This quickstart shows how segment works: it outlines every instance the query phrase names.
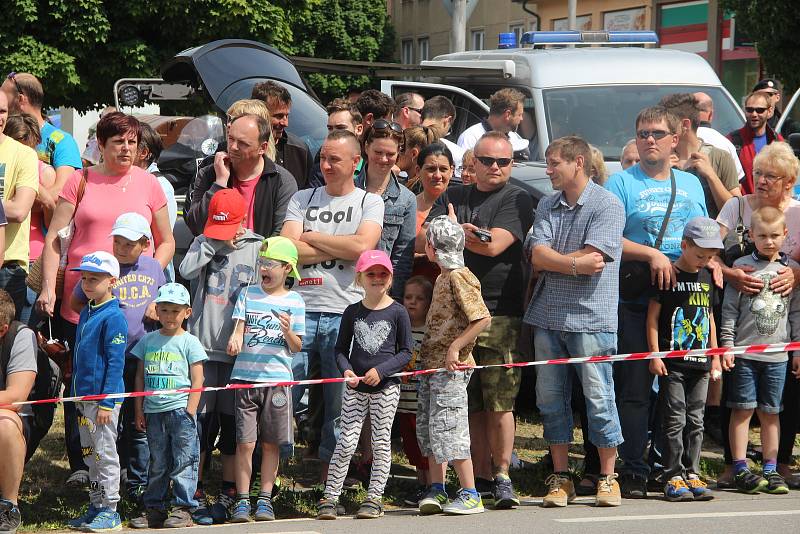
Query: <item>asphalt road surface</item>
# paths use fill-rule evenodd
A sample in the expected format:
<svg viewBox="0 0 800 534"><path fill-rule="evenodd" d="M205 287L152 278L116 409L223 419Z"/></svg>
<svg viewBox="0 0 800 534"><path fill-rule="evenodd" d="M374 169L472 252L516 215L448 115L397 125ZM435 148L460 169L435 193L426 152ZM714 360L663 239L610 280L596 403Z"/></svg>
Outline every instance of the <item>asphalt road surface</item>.
<svg viewBox="0 0 800 534"><path fill-rule="evenodd" d="M557 534L586 534L589 530L614 534L674 534L678 532L713 533L745 533L768 532L774 534L794 534L800 532L800 491L793 491L784 496L760 495L753 496L719 491L714 500L706 502L670 503L654 497L646 500L623 500L622 506L615 508L593 508L591 498L580 498L565 509L542 509L540 499L523 500L522 506L515 510L505 511L488 510L483 514L457 517L435 516L420 517L414 510L388 511L384 517L376 520L354 520L351 516L333 521L318 521L311 519L291 519L272 522L192 528L173 532L220 534L258 533L329 534L385 533L390 534L408 533L417 534L439 533L516 534L526 533Z"/></svg>

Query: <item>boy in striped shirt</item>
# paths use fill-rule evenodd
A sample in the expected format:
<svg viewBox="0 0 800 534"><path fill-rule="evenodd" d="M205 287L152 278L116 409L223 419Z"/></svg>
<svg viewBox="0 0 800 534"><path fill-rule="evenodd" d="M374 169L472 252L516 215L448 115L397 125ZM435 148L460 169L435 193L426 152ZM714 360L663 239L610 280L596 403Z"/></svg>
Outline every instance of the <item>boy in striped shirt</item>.
<svg viewBox="0 0 800 534"><path fill-rule="evenodd" d="M230 380L241 383L280 382L292 380L292 354L301 349L301 337L305 332L305 304L299 293L285 289L286 278L292 276L299 282L300 278L296 266L298 257L296 247L288 238L274 236L264 241L259 254L259 272L261 283L247 287L239 296L232 317L236 324L228 345L228 354L236 358ZM231 516L231 522L249 522L251 510L249 496L253 452L257 441L261 443L262 450L261 471L261 489L256 504L255 517L257 521L275 520L271 492L276 479L281 445L293 444L292 407L290 390L286 385L235 390L236 448L236 484L238 497Z"/></svg>

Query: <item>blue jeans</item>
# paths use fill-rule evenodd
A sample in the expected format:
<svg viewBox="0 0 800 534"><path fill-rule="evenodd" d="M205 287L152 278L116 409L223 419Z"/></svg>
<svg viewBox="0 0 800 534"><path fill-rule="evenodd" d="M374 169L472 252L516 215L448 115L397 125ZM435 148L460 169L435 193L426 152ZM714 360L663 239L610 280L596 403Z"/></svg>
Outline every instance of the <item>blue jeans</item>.
<svg viewBox="0 0 800 534"><path fill-rule="evenodd" d="M619 448L619 455L622 461L620 473L629 473L649 477L650 467L646 458L651 401L651 391L653 383L653 376L649 371L649 362L645 360L616 362L614 366L614 377L617 405L624 442ZM618 350L622 354L644 352L648 350L646 338L646 305L619 304Z"/></svg>
<svg viewBox="0 0 800 534"><path fill-rule="evenodd" d="M15 319L19 320L26 302L28 289L25 281L27 273L23 267L16 263L9 262L0 267L0 288L6 290L12 299L15 305Z"/></svg>
<svg viewBox="0 0 800 534"><path fill-rule="evenodd" d="M149 447L151 452L150 457L147 489L144 495L144 504L146 508L164 509L170 483L172 480L173 506L184 508L196 508L198 504L194 497L197 486L199 462L199 444L196 417L189 415L185 408L179 408L171 411L146 414L147 436Z"/></svg>
<svg viewBox="0 0 800 534"><path fill-rule="evenodd" d="M727 407L734 409L748 410L756 408L764 413L777 414L781 412L783 392L786 378L787 361L779 362L766 362L737 357L732 375L732 383L727 400Z"/></svg>
<svg viewBox="0 0 800 534"><path fill-rule="evenodd" d="M616 407L611 362L591 364L562 364L541 366L537 371L536 391L537 395L537 406L541 413L544 430L544 437L550 444L567 444L572 442L573 431L572 402L572 380L575 375L581 383L586 403L590 441L600 448L613 448L621 444L623 439ZM569 332L534 328L534 344L537 361L553 358L608 355L616 352L616 334L612 332L588 333Z"/></svg>
<svg viewBox="0 0 800 534"><path fill-rule="evenodd" d="M295 380L305 380L309 364L313 359L318 361L322 378L342 377L337 364L335 353L335 345L337 340L341 318L340 314L316 312L306 312L305 323L306 332L303 338L302 351L295 354L293 361L293 372ZM339 430L338 425L341 409L343 389L343 384L323 384L323 393L324 413L319 451L319 458L325 462L330 462L338 437ZM299 405L304 392L302 387L294 387L292 393L294 402Z"/></svg>
<svg viewBox="0 0 800 534"><path fill-rule="evenodd" d="M27 292L26 295L25 303L20 314L20 321L32 327L36 327L40 317L38 312L35 309L34 305L38 296L38 294L28 287L26 287Z"/></svg>

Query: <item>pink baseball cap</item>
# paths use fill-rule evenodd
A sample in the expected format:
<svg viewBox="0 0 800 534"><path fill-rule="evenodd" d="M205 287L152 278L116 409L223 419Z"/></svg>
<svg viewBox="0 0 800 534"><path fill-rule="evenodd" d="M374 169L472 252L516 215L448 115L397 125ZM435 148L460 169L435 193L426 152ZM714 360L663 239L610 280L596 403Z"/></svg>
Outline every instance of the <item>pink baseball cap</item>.
<svg viewBox="0 0 800 534"><path fill-rule="evenodd" d="M370 268L377 265L384 267L391 273L393 273L393 267L390 258L385 252L378 250L369 250L362 253L356 263L356 272L364 272Z"/></svg>

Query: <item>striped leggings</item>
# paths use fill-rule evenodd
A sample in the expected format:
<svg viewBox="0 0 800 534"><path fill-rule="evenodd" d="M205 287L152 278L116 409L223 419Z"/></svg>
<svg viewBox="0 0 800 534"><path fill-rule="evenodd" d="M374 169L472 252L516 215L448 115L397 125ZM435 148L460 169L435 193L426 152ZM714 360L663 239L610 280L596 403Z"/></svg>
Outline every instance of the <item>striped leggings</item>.
<svg viewBox="0 0 800 534"><path fill-rule="evenodd" d="M400 384L392 384L375 393L363 393L346 386L343 396L340 425L340 435L331 460L324 494L327 499L338 500L349 467L350 461L356 449L364 420L368 411L371 423L371 442L373 453L373 460L367 498L377 500L381 499L388 479L391 465L391 428L400 397Z"/></svg>

